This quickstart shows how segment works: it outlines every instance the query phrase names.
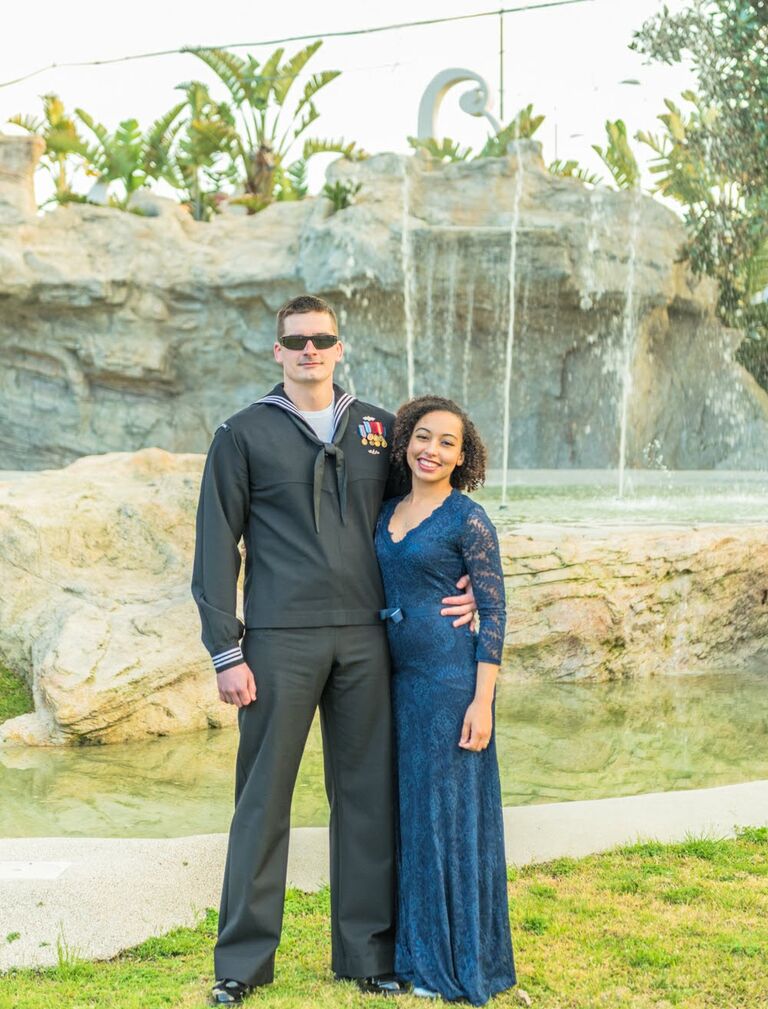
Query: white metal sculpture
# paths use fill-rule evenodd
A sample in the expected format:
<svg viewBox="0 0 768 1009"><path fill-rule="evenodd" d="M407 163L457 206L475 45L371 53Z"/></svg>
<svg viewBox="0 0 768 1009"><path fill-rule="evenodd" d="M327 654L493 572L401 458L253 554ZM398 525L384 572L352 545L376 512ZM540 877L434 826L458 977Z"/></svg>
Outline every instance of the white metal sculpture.
<svg viewBox="0 0 768 1009"><path fill-rule="evenodd" d="M456 85L468 81L474 82L477 86L461 95L459 105L463 111L473 116L486 118L496 134L502 126L490 111L492 104L492 97L488 84L482 76L470 70L461 68L449 68L440 72L434 77L425 90L419 105L417 137L421 140L437 136L436 121L440 106L447 92Z"/></svg>

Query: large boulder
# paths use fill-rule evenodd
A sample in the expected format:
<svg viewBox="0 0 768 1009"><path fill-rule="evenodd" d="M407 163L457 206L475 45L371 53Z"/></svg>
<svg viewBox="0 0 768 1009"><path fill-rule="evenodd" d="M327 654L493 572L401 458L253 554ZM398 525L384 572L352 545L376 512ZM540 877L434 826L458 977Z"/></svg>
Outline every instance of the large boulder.
<svg viewBox="0 0 768 1009"><path fill-rule="evenodd" d="M36 744L116 742L235 723L236 709L219 702L212 665L200 641L198 614L190 593L195 511L204 457L155 449L84 457L58 471L0 473L0 608L0 661L30 680L36 711L0 724L0 742ZM748 666L768 654L768 541L764 527L632 528L500 525L509 612L503 675L511 679L608 679Z"/></svg>
<svg viewBox="0 0 768 1009"><path fill-rule="evenodd" d="M547 172L535 142L521 143L511 156L444 165L420 156L379 155L362 162L337 161L329 170L329 180L363 184L352 205L335 213L325 197L275 204L255 216L222 215L210 223L196 222L178 208L139 205L142 215L75 203L35 218L1 206L29 207L31 170L18 167L37 150L23 138L0 137L0 165L13 164L0 195L0 352L0 466L22 469L61 466L84 454L158 446L173 452L203 452L220 419L257 398L280 377L271 355L275 311L289 297L309 290L328 297L337 307L348 352L339 380L361 396L395 408L412 391L450 394L468 405L490 445L492 466L501 466L505 405L509 403L509 465L524 467L606 467L618 464L622 441L627 465L678 468L768 468L768 396L733 358L741 334L724 329L714 317L716 291L711 281L697 283L677 257L685 232L675 213L646 196L588 186Z"/></svg>
<svg viewBox="0 0 768 1009"><path fill-rule="evenodd" d="M219 701L211 662L200 642L200 627L189 587L194 536L194 515L203 459L197 455L173 455L158 448L131 454L112 453L83 458L60 470L0 475L0 583L0 661L30 680L36 710L0 725L0 740L12 743L113 742L234 723L235 709Z"/></svg>
<svg viewBox="0 0 768 1009"><path fill-rule="evenodd" d="M768 658L768 539L765 526L705 525L696 528L610 527L580 527L529 525L501 535L501 544L506 580L508 616L504 666L506 675L515 679L586 680L672 675L763 666Z"/></svg>

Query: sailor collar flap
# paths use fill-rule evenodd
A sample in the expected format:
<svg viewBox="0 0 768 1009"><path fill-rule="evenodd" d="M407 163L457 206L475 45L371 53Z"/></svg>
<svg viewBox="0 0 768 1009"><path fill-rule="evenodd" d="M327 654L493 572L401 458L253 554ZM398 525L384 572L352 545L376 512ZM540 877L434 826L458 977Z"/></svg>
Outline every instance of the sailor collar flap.
<svg viewBox="0 0 768 1009"><path fill-rule="evenodd" d="M315 459L313 478L313 503L315 531L320 534L320 510L326 457L334 457L335 463L341 522L346 525L347 497L347 471L344 453L339 444L345 433L349 419L348 408L357 399L335 384L333 385L334 397L333 422L330 442L323 442L284 391L284 387L281 382L267 395L256 401L257 404L266 404L284 410L306 437L320 446Z"/></svg>

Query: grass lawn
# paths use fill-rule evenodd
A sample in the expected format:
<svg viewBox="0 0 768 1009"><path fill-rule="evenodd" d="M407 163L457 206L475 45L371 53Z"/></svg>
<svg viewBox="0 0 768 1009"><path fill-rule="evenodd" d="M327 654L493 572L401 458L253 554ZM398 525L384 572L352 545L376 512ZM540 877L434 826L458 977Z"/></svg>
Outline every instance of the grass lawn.
<svg viewBox="0 0 768 1009"><path fill-rule="evenodd" d="M31 693L23 679L0 664L0 722L24 713L34 710L34 706Z"/></svg>
<svg viewBox="0 0 768 1009"><path fill-rule="evenodd" d="M736 839L693 838L680 844L644 843L577 860L567 858L508 872L512 930L520 984L540 1009L664 1009L673 1005L690 1009L763 1009L768 1006L768 827L740 829ZM211 952L216 930L216 913L211 911L195 929L184 928L148 941L107 962L81 962L61 950L59 967L43 970L19 970L0 975L0 1008L15 1009L140 1009L204 1006L211 977ZM329 970L328 890L315 894L289 892L275 983L255 993L245 1005L285 1009L308 1006L392 1009L392 1000L359 994L352 985L332 982ZM498 1009L521 1005L513 991L493 1000ZM396 1001L400 1009L424 1007L422 999L403 997Z"/></svg>

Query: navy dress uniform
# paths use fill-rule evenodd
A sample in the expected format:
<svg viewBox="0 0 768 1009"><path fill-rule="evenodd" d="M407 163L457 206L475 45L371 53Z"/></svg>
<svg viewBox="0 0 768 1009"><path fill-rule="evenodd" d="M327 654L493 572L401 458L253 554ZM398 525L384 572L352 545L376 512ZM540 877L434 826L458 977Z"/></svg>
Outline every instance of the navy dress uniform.
<svg viewBox="0 0 768 1009"><path fill-rule="evenodd" d="M374 545L374 531L382 500L403 488L388 486L392 414L360 401L334 384L333 430L329 441L322 441L286 394L281 382L266 396L228 418L215 432L206 459L198 501L192 593L200 612L203 642L218 673L246 660L257 683L257 700L238 709L240 736L236 762L235 809L231 825L214 957L216 975L255 985L271 982L282 923L292 792L315 709L320 706L326 786L330 807L332 967L338 976L361 977L389 973L393 968L395 903L392 740L387 633L378 613L386 605ZM244 621L236 616L236 586L241 563L240 538L245 542Z"/></svg>

